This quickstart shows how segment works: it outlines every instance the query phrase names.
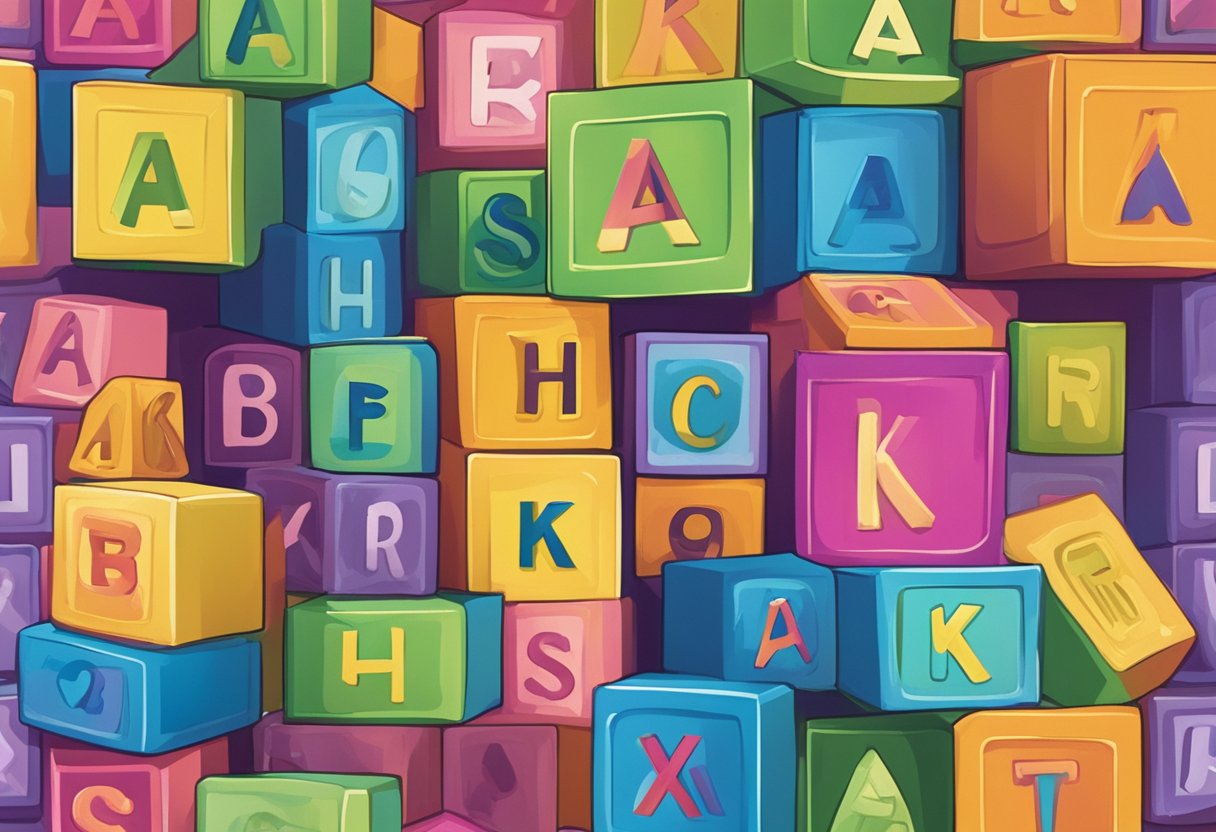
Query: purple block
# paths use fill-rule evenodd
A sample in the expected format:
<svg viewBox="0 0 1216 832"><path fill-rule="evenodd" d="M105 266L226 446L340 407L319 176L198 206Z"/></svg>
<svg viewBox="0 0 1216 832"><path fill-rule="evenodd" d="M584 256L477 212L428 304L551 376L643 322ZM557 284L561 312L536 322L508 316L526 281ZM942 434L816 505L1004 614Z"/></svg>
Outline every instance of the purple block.
<svg viewBox="0 0 1216 832"><path fill-rule="evenodd" d="M1163 688L1144 698L1140 704L1146 737L1144 767L1146 782L1145 818L1150 821L1171 824L1211 823L1216 820L1216 687L1185 689Z"/></svg>
<svg viewBox="0 0 1216 832"><path fill-rule="evenodd" d="M445 810L470 819L492 832L530 832L557 828L557 729L552 726L467 725L445 729L443 740L443 801Z"/></svg>
<svg viewBox="0 0 1216 832"><path fill-rule="evenodd" d="M434 480L416 477L335 474L303 468L266 468L250 470L245 487L263 497L266 520L282 515L287 556L287 587L288 591L375 595L428 595L436 592L437 566L438 483Z"/></svg>
<svg viewBox="0 0 1216 832"><path fill-rule="evenodd" d="M1123 519L1123 478L1124 460L1122 455L1100 456L1065 456L1011 453L1007 454L1006 475L1006 512L1012 514L1030 509L1066 498L1092 492L1098 494L1119 519Z"/></svg>
<svg viewBox="0 0 1216 832"><path fill-rule="evenodd" d="M1187 618L1196 629L1196 642L1172 678L1173 682L1192 684L1216 684L1216 543L1188 544L1144 550L1144 558L1175 597Z"/></svg>
<svg viewBox="0 0 1216 832"><path fill-rule="evenodd" d="M1216 337L1216 281L1202 280L1157 285L1153 286L1150 355L1146 357L1150 372L1140 374L1140 382L1135 386L1149 389L1128 391L1137 404L1147 405L1188 403L1201 404L1216 404L1216 352L1209 347Z"/></svg>
<svg viewBox="0 0 1216 832"><path fill-rule="evenodd" d="M302 419L303 399L300 351L275 344L245 342L218 347L207 357L204 367L204 460L207 465L247 468L277 465L298 465L302 460Z"/></svg>
<svg viewBox="0 0 1216 832"><path fill-rule="evenodd" d="M41 774L42 762L40 732L21 724L15 683L0 684L0 820L37 818L40 814L42 778Z"/></svg>
<svg viewBox="0 0 1216 832"><path fill-rule="evenodd" d="M0 673L15 673L17 668L16 657L18 631L41 620L40 552L35 546L24 544L11 545L0 545Z"/></svg>
<svg viewBox="0 0 1216 832"><path fill-rule="evenodd" d="M54 417L37 409L4 406L0 408L0 534L41 533L51 532L53 523L53 447Z"/></svg>
<svg viewBox="0 0 1216 832"><path fill-rule="evenodd" d="M1216 7L1208 0L1146 0L1142 42L1143 48L1149 51L1203 52L1216 52Z"/></svg>
<svg viewBox="0 0 1216 832"><path fill-rule="evenodd" d="M1200 542L1216 539L1216 406L1190 406L1139 410L1128 413L1126 451L1126 523L1133 540L1142 547L1169 543Z"/></svg>
<svg viewBox="0 0 1216 832"><path fill-rule="evenodd" d="M42 38L42 14L43 0L6 0L0 4L0 47L27 49L32 49L40 43Z"/></svg>

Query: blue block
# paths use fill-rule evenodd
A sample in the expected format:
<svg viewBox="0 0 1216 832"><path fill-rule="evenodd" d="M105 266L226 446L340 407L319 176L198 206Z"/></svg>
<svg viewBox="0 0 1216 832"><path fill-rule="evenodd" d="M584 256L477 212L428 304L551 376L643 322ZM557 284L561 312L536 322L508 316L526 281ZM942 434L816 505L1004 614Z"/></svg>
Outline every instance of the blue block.
<svg viewBox="0 0 1216 832"><path fill-rule="evenodd" d="M907 109L868 107L811 107L766 117L761 122L756 221L756 275L762 289L788 284L806 271L826 271L952 275L957 265L959 184L959 125L956 111L945 109Z"/></svg>
<svg viewBox="0 0 1216 832"><path fill-rule="evenodd" d="M790 554L667 563L663 572L664 600L664 670L715 677L737 681L783 683L802 690L829 690L836 686L836 616L835 583L830 569ZM787 614L793 618L793 629L786 620Z"/></svg>
<svg viewBox="0 0 1216 832"><path fill-rule="evenodd" d="M53 438L55 417L45 410L0 405L0 534L42 534L51 532L53 525Z"/></svg>
<svg viewBox="0 0 1216 832"><path fill-rule="evenodd" d="M149 649L76 634L45 623L24 629L19 638L19 695L22 721L27 725L115 750L139 753L162 753L195 744L254 723L261 715L261 690L260 645L246 638L224 638L178 648Z"/></svg>
<svg viewBox="0 0 1216 832"><path fill-rule="evenodd" d="M251 268L220 277L220 310L222 326L301 346L396 335L402 328L401 269L401 236L394 233L334 235L308 234L284 223L265 230L261 259Z"/></svg>
<svg viewBox="0 0 1216 832"><path fill-rule="evenodd" d="M694 828L702 832L787 832L794 827L797 759L793 691L785 686L712 680L683 675L643 674L597 688L594 695L593 778L593 828L599 832L664 832ZM667 768L667 759L678 774L665 789L656 772Z"/></svg>
<svg viewBox="0 0 1216 832"><path fill-rule="evenodd" d="M284 220L303 230L315 233L368 233L405 230L407 195L412 189L416 163L416 132L414 115L365 84L296 101L284 107Z"/></svg>
<svg viewBox="0 0 1216 832"><path fill-rule="evenodd" d="M837 570L838 648L838 685L840 690L869 705L887 711L994 708L1038 703L1040 697L1041 571L1038 566L1004 566L952 570L921 568L862 568Z"/></svg>

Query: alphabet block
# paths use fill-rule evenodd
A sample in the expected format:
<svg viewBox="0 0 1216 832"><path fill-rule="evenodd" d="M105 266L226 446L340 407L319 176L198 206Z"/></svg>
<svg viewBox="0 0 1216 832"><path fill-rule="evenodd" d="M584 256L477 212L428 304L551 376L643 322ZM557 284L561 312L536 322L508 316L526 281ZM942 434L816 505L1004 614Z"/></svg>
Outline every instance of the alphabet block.
<svg viewBox="0 0 1216 832"><path fill-rule="evenodd" d="M962 65L991 62L1022 56L1033 50L1077 52L1090 49L1105 50L1117 49L1134 50L1140 39L1143 1L1139 0L1105 0L1082 7L1050 0L1018 0L1010 4L997 0L967 0L956 5L954 20L955 58Z"/></svg>
<svg viewBox="0 0 1216 832"><path fill-rule="evenodd" d="M1168 404L1173 403L1216 404L1216 369L1209 351L1203 345L1204 333L1216 324L1216 284L1206 281L1189 281L1184 283L1165 283L1154 285L1152 292L1152 311L1149 323L1151 335L1148 379L1139 386L1147 389L1129 390L1129 398L1136 393L1141 400L1138 404Z"/></svg>
<svg viewBox="0 0 1216 832"><path fill-rule="evenodd" d="M154 268L153 262L172 269L218 271L249 266L259 256L261 230L282 218L281 122L278 103L245 97L241 92L227 89L171 86L113 81L84 81L73 89L74 229L73 257L104 265L140 264L138 268Z"/></svg>
<svg viewBox="0 0 1216 832"><path fill-rule="evenodd" d="M1216 213L1209 218L1207 207L1216 203L1216 183L1205 176L1208 160L1206 137L1216 126L1215 96L1206 81L1216 56L1086 55L1044 55L968 72L964 128L966 272L971 279L1098 277L1185 277L1210 271L1216 264Z"/></svg>
<svg viewBox="0 0 1216 832"><path fill-rule="evenodd" d="M596 40L596 87L726 79L736 75L741 0L698 0L678 6L667 5L661 0L603 0L597 3Z"/></svg>
<svg viewBox="0 0 1216 832"><path fill-rule="evenodd" d="M283 703L283 659L285 635L285 611L289 603L286 591L286 555L284 541L284 528L281 515L267 520L263 537L263 596L264 626L253 637L260 644L262 659L261 665L262 673L261 707L263 712L281 710Z"/></svg>
<svg viewBox="0 0 1216 832"><path fill-rule="evenodd" d="M1145 550L1142 556L1177 601L1183 612L1196 629L1196 642L1172 677L1172 681L1187 684L1216 684L1216 548L1209 544L1187 544Z"/></svg>
<svg viewBox="0 0 1216 832"><path fill-rule="evenodd" d="M1133 707L1087 707L1044 710L983 711L965 716L955 726L955 829L964 832L1011 832L1053 826L1058 830L1078 827L1116 832L1138 832L1141 828L1141 730L1139 713Z"/></svg>
<svg viewBox="0 0 1216 832"><path fill-rule="evenodd" d="M72 472L82 477L98 479L127 479L131 478L170 479L183 477L190 471L185 449L181 384L175 381L129 377L120 377L108 381L85 408L69 466Z"/></svg>
<svg viewBox="0 0 1216 832"><path fill-rule="evenodd" d="M0 617L0 673L11 674L17 670L16 650L19 630L43 620L41 597L42 566L39 551L35 546L24 544L0 544L0 595L3 599L3 613Z"/></svg>
<svg viewBox="0 0 1216 832"><path fill-rule="evenodd" d="M105 748L143 754L156 754L181 749L253 724L260 714L260 651L257 642L241 638L224 638L178 648L138 647L69 632L46 622L21 631L19 645L19 694L22 723Z"/></svg>
<svg viewBox="0 0 1216 832"><path fill-rule="evenodd" d="M835 584L830 570L788 554L670 564L663 570L663 667L667 671L717 677L730 680L788 684L797 689L824 690L836 687L836 619Z"/></svg>
<svg viewBox="0 0 1216 832"><path fill-rule="evenodd" d="M7 679L0 684L0 745L8 750L0 761L0 816L7 820L35 818L41 814L43 769L42 738L39 732L28 727L21 721L17 685Z"/></svg>
<svg viewBox="0 0 1216 832"><path fill-rule="evenodd" d="M1006 514L1013 514L1086 493L1096 493L1122 523L1124 512L1123 456L1067 456L1008 453L1007 461Z"/></svg>
<svg viewBox="0 0 1216 832"><path fill-rule="evenodd" d="M471 449L609 449L612 445L612 402L611 347L608 305L551 300L547 298L509 299L487 295L421 300L416 303L416 332L430 340L443 358L443 438Z"/></svg>
<svg viewBox="0 0 1216 832"><path fill-rule="evenodd" d="M363 599L322 596L287 609L285 720L324 723L425 724L462 722L501 704L502 596L442 593L435 597Z"/></svg>
<svg viewBox="0 0 1216 832"><path fill-rule="evenodd" d="M3 11L0 11L0 48L23 50L33 50L40 45L42 38L42 15L44 3L39 0L15 0L6 4Z"/></svg>
<svg viewBox="0 0 1216 832"><path fill-rule="evenodd" d="M424 293L446 295L471 293L544 294L546 283L547 221L544 170L498 171L448 170L426 174L418 180L418 281Z"/></svg>
<svg viewBox="0 0 1216 832"><path fill-rule="evenodd" d="M81 407L112 378L122 375L163 378L166 372L167 314L165 309L117 299L87 295L59 295L39 299L35 302L25 345L13 387L13 403L57 407Z"/></svg>
<svg viewBox="0 0 1216 832"><path fill-rule="evenodd" d="M746 832L794 828L795 754L793 692L785 686L721 681L680 675L644 674L598 688L595 695L594 764L594 829L607 831L675 829L691 820L708 821L706 828Z"/></svg>
<svg viewBox="0 0 1216 832"><path fill-rule="evenodd" d="M40 206L37 210L36 225L36 262L30 265L0 268L0 281L18 283L30 281L42 282L35 288L51 295L58 289L50 290L45 284L47 278L71 265L72 213L69 207Z"/></svg>
<svg viewBox="0 0 1216 832"><path fill-rule="evenodd" d="M435 592L438 554L438 513L439 489L436 480L415 477L334 475L306 468L277 469L267 467L249 472L246 487L263 497L266 519L282 516L287 553L287 588L292 591L362 595L429 595Z"/></svg>
<svg viewBox="0 0 1216 832"><path fill-rule="evenodd" d="M795 514L798 554L831 566L980 566L1001 564L1000 529L1004 513L1005 457L1008 366L1005 355L993 352L873 352L801 353L796 357Z"/></svg>
<svg viewBox="0 0 1216 832"><path fill-rule="evenodd" d="M881 710L977 709L1039 703L1042 570L1036 567L1001 566L949 572L927 569L845 569L837 572L839 652L838 685L843 692Z"/></svg>
<svg viewBox="0 0 1216 832"><path fill-rule="evenodd" d="M1212 15L1212 10L1205 5L1181 0L1147 0L1144 11L1142 46L1146 51L1191 52L1216 52L1216 19Z"/></svg>
<svg viewBox="0 0 1216 832"><path fill-rule="evenodd" d="M55 555L58 567L53 571L52 618L56 623L87 633L171 646L261 629L263 621L263 530L260 498L246 492L184 482L131 481L60 486L55 491Z"/></svg>
<svg viewBox="0 0 1216 832"><path fill-rule="evenodd" d="M153 68L168 60L195 33L198 20L197 0L47 0L45 11L44 53L48 62L60 65L98 65Z"/></svg>
<svg viewBox="0 0 1216 832"><path fill-rule="evenodd" d="M245 468L279 465L296 465L302 461L303 441L302 417L304 409L301 353L296 350L268 343L247 342L222 345L207 355L202 370L204 399L201 416L193 428L203 434L203 461L210 466Z"/></svg>
<svg viewBox="0 0 1216 832"><path fill-rule="evenodd" d="M635 525L634 552L635 570L638 577L658 577L665 562L756 554L764 551L765 479L724 479L650 478L639 477L635 481Z"/></svg>
<svg viewBox="0 0 1216 832"><path fill-rule="evenodd" d="M465 725L444 730L443 743L444 777L444 805L447 810L471 819L493 832L526 832L556 828L558 811L558 731L553 725L504 726Z"/></svg>
<svg viewBox="0 0 1216 832"><path fill-rule="evenodd" d="M1178 689L1163 689L1152 693L1139 702L1145 740L1145 819L1164 824L1195 824L1216 822L1216 784L1213 780L1212 738L1216 728L1213 706L1216 702L1216 689L1209 687Z"/></svg>
<svg viewBox="0 0 1216 832"><path fill-rule="evenodd" d="M420 25L377 6L373 10L372 74L368 83L374 89L412 112L420 108L424 102L423 63L423 33Z"/></svg>
<svg viewBox="0 0 1216 832"><path fill-rule="evenodd" d="M35 264L37 260L36 158L37 154L37 88L33 66L22 62L0 59L0 146L5 148L6 183L0 194L0 268Z"/></svg>
<svg viewBox="0 0 1216 832"><path fill-rule="evenodd" d="M243 829L268 824L273 828L317 826L335 832L398 832L402 827L400 781L388 776L295 772L232 776L209 777L199 781L197 789L199 830Z"/></svg>
<svg viewBox="0 0 1216 832"><path fill-rule="evenodd" d="M765 3L743 3L742 72L801 104L902 105L956 103L960 87L959 73L951 58L951 5L927 0L880 0L850 4L846 9L826 0L775 0Z"/></svg>
<svg viewBox="0 0 1216 832"><path fill-rule="evenodd" d="M441 737L439 727L284 724L281 713L272 713L262 718L253 730L255 771L272 772L321 771L351 774L376 773L398 777L402 784L402 816L405 823L412 823L441 810Z"/></svg>
<svg viewBox="0 0 1216 832"><path fill-rule="evenodd" d="M1194 406L1138 410L1128 413L1128 437L1126 461L1127 507L1127 528L1136 542L1143 546L1171 543L1204 542L1216 537L1216 437L1216 406Z"/></svg>
<svg viewBox="0 0 1216 832"><path fill-rule="evenodd" d="M764 335L734 335L667 333L642 333L626 337L626 396L625 413L626 442L635 448L635 470L642 474L707 475L763 475L767 469L768 341Z"/></svg>
<svg viewBox="0 0 1216 832"><path fill-rule="evenodd" d="M810 107L767 116L761 120L761 150L758 167L757 278L764 287L788 284L805 272L817 270L948 275L955 273L958 247L958 115L948 109L828 108Z"/></svg>
<svg viewBox="0 0 1216 832"><path fill-rule="evenodd" d="M748 292L753 289L751 217L754 95L750 80L730 80L682 85L662 85L553 95L550 101L551 141L549 145L550 211L549 289L555 296L621 298Z"/></svg>
<svg viewBox="0 0 1216 832"><path fill-rule="evenodd" d="M1049 590L1044 600L1043 694L1060 705L1113 704L1132 701L1165 682L1175 671L1195 641L1196 633L1177 603L1137 550L1121 525L1097 495L1087 494L1008 517L1005 524L1005 552L1012 561L1042 565Z"/></svg>
<svg viewBox="0 0 1216 832"><path fill-rule="evenodd" d="M49 414L22 408L2 407L0 411L0 495L0 532L7 534L49 533L53 527L53 488L52 461L54 418Z"/></svg>

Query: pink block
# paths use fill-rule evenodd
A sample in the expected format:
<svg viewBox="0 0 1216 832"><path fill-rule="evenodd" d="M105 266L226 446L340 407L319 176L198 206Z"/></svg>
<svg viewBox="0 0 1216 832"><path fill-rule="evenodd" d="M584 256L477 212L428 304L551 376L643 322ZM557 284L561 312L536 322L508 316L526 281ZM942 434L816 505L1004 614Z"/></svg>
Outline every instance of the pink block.
<svg viewBox="0 0 1216 832"><path fill-rule="evenodd" d="M0 281L28 281L44 279L60 269L72 264L71 256L72 242L72 216L70 207L45 207L38 207L37 220L37 246L38 260L37 265L0 268Z"/></svg>
<svg viewBox="0 0 1216 832"><path fill-rule="evenodd" d="M316 771L356 774L374 773L396 776L402 780L403 820L408 824L441 811L441 736L439 727L421 726L285 724L280 711L264 716L254 728L254 766L258 772L285 772Z"/></svg>
<svg viewBox="0 0 1216 832"><path fill-rule="evenodd" d="M78 408L84 405L108 380L117 376L165 377L167 350L167 312L161 308L105 297L86 295L60 295L38 299L34 307L32 320L14 385L13 400L15 404Z"/></svg>
<svg viewBox="0 0 1216 832"><path fill-rule="evenodd" d="M796 400L795 511L797 550L801 556L831 566L962 566L1003 564L1002 544L1008 399L1008 358L1003 352L891 352L800 353L796 360Z"/></svg>
<svg viewBox="0 0 1216 832"><path fill-rule="evenodd" d="M46 0L44 26L44 51L48 62L63 65L93 65L153 68L168 60L194 33L197 27L197 0Z"/></svg>
<svg viewBox="0 0 1216 832"><path fill-rule="evenodd" d="M452 813L445 812L418 823L404 827L403 832L487 832L486 828L472 823Z"/></svg>
<svg viewBox="0 0 1216 832"><path fill-rule="evenodd" d="M532 832L555 829L557 825L557 767L558 735L555 726L464 725L445 729L443 733L443 800L445 809L482 825L490 832Z"/></svg>

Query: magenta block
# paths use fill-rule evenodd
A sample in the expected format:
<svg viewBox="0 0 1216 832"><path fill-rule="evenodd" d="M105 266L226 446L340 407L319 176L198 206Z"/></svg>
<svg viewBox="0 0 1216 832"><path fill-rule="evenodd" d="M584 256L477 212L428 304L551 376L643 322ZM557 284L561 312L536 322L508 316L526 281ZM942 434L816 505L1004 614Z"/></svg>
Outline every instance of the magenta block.
<svg viewBox="0 0 1216 832"><path fill-rule="evenodd" d="M1002 552L1008 401L1008 360L1004 352L872 352L800 353L796 358L795 517L798 554L829 566L979 566L1005 563Z"/></svg>
<svg viewBox="0 0 1216 832"><path fill-rule="evenodd" d="M0 6L0 47L17 50L33 49L40 43L42 34L42 12L43 0L5 0Z"/></svg>
<svg viewBox="0 0 1216 832"><path fill-rule="evenodd" d="M20 723L16 684L7 681L0 684L0 820L37 818L40 814L42 779L41 733Z"/></svg>
<svg viewBox="0 0 1216 832"><path fill-rule="evenodd" d="M557 729L551 725L499 726L466 725L445 729L443 740L443 800L445 809L472 820L493 832L533 832L557 828Z"/></svg>
<svg viewBox="0 0 1216 832"><path fill-rule="evenodd" d="M1143 557L1174 596L1196 632L1196 641L1173 677L1173 682L1193 684L1216 684L1216 542L1169 546L1143 550Z"/></svg>
<svg viewBox="0 0 1216 832"><path fill-rule="evenodd" d="M1007 457L1006 496L1006 512L1012 514L1071 497L1091 492L1098 494L1118 518L1123 519L1123 475L1124 461L1122 455L1100 456L1079 456L1023 454L1010 452Z"/></svg>
<svg viewBox="0 0 1216 832"><path fill-rule="evenodd" d="M194 34L197 24L197 0L46 0L45 13L44 48L48 62L64 65L91 65L153 68L165 62Z"/></svg>
<svg viewBox="0 0 1216 832"><path fill-rule="evenodd" d="M275 465L298 465L302 460L303 441L302 424L303 397L301 352L289 347L266 343L247 343L221 346L207 357L204 367L204 461L207 465L247 468Z"/></svg>
<svg viewBox="0 0 1216 832"><path fill-rule="evenodd" d="M72 215L70 207L39 206L37 213L37 232L36 241L38 261L35 265L11 267L0 269L0 281L39 281L72 264L71 256L72 242Z"/></svg>
<svg viewBox="0 0 1216 832"><path fill-rule="evenodd" d="M420 822L405 827L403 832L488 832L487 828L475 824L452 813L444 812Z"/></svg>
<svg viewBox="0 0 1216 832"><path fill-rule="evenodd" d="M1216 820L1216 687L1186 689L1162 688L1140 701L1145 738L1145 818L1150 821L1168 824L1210 823Z"/></svg>

